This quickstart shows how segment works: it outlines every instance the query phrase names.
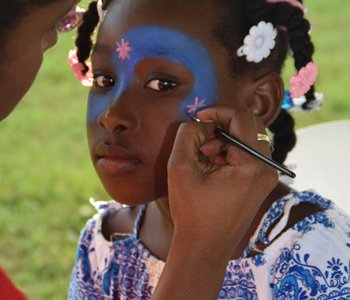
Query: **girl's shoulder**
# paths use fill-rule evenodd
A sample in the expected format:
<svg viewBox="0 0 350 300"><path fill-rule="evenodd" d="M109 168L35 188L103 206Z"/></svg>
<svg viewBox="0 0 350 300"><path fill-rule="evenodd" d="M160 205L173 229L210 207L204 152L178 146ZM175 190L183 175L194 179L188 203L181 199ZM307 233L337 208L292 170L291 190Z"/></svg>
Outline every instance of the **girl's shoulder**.
<svg viewBox="0 0 350 300"><path fill-rule="evenodd" d="M277 215L281 215L274 227L265 235L260 232L262 238L269 240L270 244L264 251L263 258L268 262L271 272L270 286L276 298L286 299L294 293L303 299L327 299L350 295L350 217L332 202L311 191L296 193L277 202L271 209L266 219L266 224L271 224ZM323 209L300 220L282 234L278 235L287 221L287 216L293 206L299 203L313 203Z"/></svg>
<svg viewBox="0 0 350 300"><path fill-rule="evenodd" d="M132 235L135 229L135 222L142 207L135 207L121 204L113 200L107 201L96 201L92 198L90 198L90 203L95 209L97 211L87 222L81 233L80 240L81 242L85 241L91 243L98 239L100 244L110 244L112 240L118 238L118 235L123 236Z"/></svg>
<svg viewBox="0 0 350 300"><path fill-rule="evenodd" d="M264 215L255 233L250 240L248 251L260 252L273 253L278 253L280 249L285 248L292 249L295 244L303 245L310 250L318 248L318 244L326 243L328 247L343 248L345 252L350 253L350 217L330 200L324 198L313 191L305 191L303 192L294 192L277 200ZM328 241L333 241L330 246Z"/></svg>

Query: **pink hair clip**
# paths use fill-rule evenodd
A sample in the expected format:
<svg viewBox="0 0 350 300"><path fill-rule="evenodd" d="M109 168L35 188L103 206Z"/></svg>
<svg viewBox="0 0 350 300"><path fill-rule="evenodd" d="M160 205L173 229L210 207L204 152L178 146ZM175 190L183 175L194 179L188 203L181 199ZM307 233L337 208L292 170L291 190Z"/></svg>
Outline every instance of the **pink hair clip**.
<svg viewBox="0 0 350 300"><path fill-rule="evenodd" d="M90 65L88 65L89 67L89 71L84 75L83 71L84 69L84 65L80 62L78 60L77 54L76 50L70 50L68 54L68 61L76 77L81 83L84 86L91 87L93 84L93 74L92 74Z"/></svg>
<svg viewBox="0 0 350 300"><path fill-rule="evenodd" d="M267 3L288 3L293 6L300 9L303 12L301 13L305 13L305 7L297 0L266 0Z"/></svg>
<svg viewBox="0 0 350 300"><path fill-rule="evenodd" d="M318 67L315 63L311 62L309 62L306 66L299 70L298 74L292 77L290 81L291 85L290 91L292 99L293 98L297 98L301 97L307 93L315 82L317 78L318 74Z"/></svg>
<svg viewBox="0 0 350 300"><path fill-rule="evenodd" d="M78 7L74 7L76 8L71 9L61 20L56 23L56 28L57 32L62 33L70 31L76 28L81 24L84 11L84 10Z"/></svg>

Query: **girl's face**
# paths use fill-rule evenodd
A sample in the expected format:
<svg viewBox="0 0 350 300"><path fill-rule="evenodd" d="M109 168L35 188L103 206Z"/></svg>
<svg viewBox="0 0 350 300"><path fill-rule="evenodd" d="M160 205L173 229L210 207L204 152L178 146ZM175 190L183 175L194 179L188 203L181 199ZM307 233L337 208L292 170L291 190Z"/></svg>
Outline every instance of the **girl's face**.
<svg viewBox="0 0 350 300"><path fill-rule="evenodd" d="M42 62L43 53L57 42L57 33L55 29L55 24L68 13L68 11L79 1L75 0L66 0L62 1L57 1L52 4L32 9L8 35L5 47L5 58L2 58L1 64L0 85L1 96L0 103L0 121L6 117L11 112L27 91L31 85L37 73Z"/></svg>
<svg viewBox="0 0 350 300"><path fill-rule="evenodd" d="M111 2L105 20L101 26L92 57L92 67L95 79L89 98L87 119L89 144L92 160L98 174L108 193L114 198L123 203L135 205L151 201L167 194L167 163L178 126L182 122L188 120L187 112L192 113L198 109L218 102L218 98L228 97L233 92L234 84L227 84L230 77L227 65L228 55L212 35L214 12L213 7L206 7L200 12L197 5L186 5L184 0L171 1L157 0L149 0L137 1L124 0ZM200 0L197 4L202 7L210 5Z"/></svg>

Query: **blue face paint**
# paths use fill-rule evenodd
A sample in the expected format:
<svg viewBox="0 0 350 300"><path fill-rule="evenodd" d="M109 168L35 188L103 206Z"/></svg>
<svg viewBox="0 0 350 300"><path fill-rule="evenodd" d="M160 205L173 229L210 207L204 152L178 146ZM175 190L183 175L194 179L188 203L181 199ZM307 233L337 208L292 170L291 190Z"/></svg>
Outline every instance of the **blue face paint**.
<svg viewBox="0 0 350 300"><path fill-rule="evenodd" d="M194 77L195 83L193 89L189 95L179 103L179 109L184 119L187 119L187 112L196 108L206 106L210 106L215 102L217 94L217 79L213 62L211 57L206 48L200 41L181 32L168 28L153 26L141 26L128 31L120 40L116 40L114 53L112 58L112 62L118 77L115 87L106 94L90 93L88 108L88 120L94 122L101 113L105 111L108 106L121 95L133 80L135 66L144 59L149 58L155 58L168 60L181 65L190 70ZM127 48L131 46L131 50Z"/></svg>

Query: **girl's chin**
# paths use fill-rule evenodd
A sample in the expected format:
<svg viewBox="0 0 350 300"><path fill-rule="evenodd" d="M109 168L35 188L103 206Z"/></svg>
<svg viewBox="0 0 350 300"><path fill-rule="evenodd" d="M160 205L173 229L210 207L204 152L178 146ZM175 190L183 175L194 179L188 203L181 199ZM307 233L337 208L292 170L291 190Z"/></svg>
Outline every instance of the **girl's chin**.
<svg viewBox="0 0 350 300"><path fill-rule="evenodd" d="M133 193L124 192L126 193L121 193L121 190L117 191L114 189L113 191L106 188L107 191L111 198L118 202L118 203L131 206L137 206L149 203L163 197L167 196L167 193L138 193L136 195L134 190Z"/></svg>
<svg viewBox="0 0 350 300"><path fill-rule="evenodd" d="M114 191L108 191L110 190L106 189L111 198L118 202L118 203L131 206L136 206L145 204L150 202L154 200L156 198L149 196L145 196L145 194L139 194L124 192L126 193L121 193L121 190L117 191L113 190Z"/></svg>

